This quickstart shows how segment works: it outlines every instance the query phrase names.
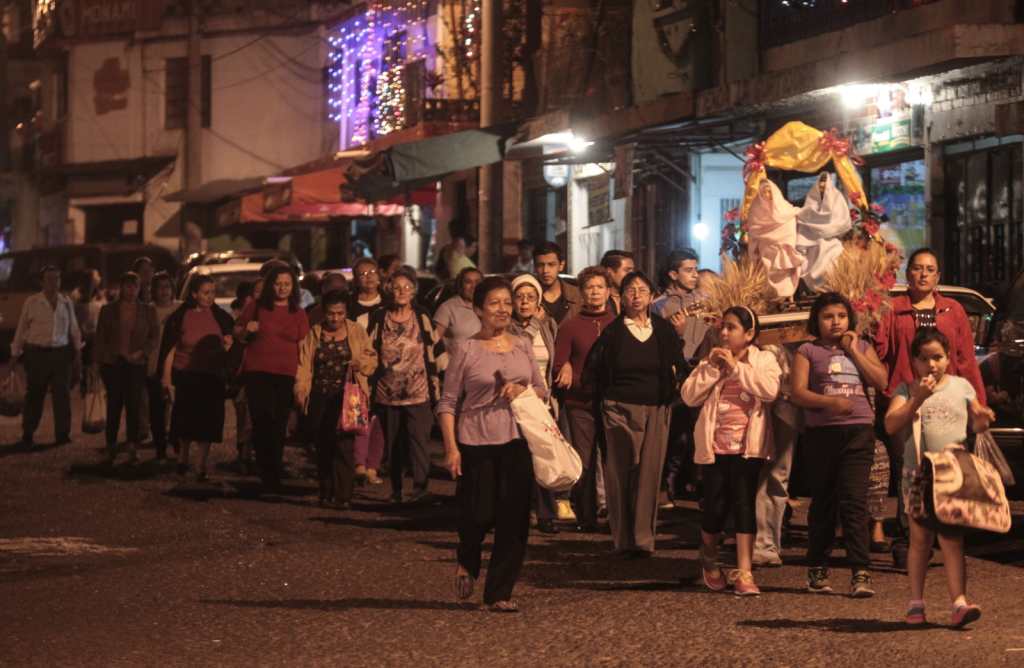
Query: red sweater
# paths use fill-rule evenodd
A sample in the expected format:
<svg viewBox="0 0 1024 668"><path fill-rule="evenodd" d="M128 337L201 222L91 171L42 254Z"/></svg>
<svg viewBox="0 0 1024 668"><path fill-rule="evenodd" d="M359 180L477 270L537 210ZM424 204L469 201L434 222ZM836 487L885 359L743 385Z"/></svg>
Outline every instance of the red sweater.
<svg viewBox="0 0 1024 668"><path fill-rule="evenodd" d="M598 315L582 312L562 322L559 326L555 341L555 348L553 372L556 377L563 365L567 362L571 363L573 375L572 387L565 393L568 400L586 401L592 398L594 389L582 387L581 377L588 354L603 330L617 317L607 309Z"/></svg>
<svg viewBox="0 0 1024 668"><path fill-rule="evenodd" d="M892 309L883 316L874 344L879 357L887 368L889 379L886 395L891 396L900 384L913 382L914 374L911 362L911 344L916 332L916 328L910 296L902 295L892 299ZM935 292L936 328L949 339L950 343L948 374L960 376L969 381L975 390L979 401L987 405L984 383L974 354L974 338L970 323L962 306L955 300L947 298Z"/></svg>
<svg viewBox="0 0 1024 668"><path fill-rule="evenodd" d="M286 306L276 306L272 312L261 308L258 316L259 330L249 340L246 346L242 372L261 372L294 377L297 373L299 345L310 330L306 313L301 308L293 312ZM237 325L243 329L252 320L257 304L250 300L239 317Z"/></svg>

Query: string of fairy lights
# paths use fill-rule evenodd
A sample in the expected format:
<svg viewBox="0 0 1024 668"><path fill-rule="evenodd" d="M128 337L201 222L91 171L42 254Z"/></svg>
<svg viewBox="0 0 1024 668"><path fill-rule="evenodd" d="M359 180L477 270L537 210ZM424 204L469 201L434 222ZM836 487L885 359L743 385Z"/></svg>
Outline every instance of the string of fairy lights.
<svg viewBox="0 0 1024 668"><path fill-rule="evenodd" d="M329 34L328 90L331 120L344 124L342 143L348 146L359 145L375 137L388 134L405 127L406 83L403 74L406 65L421 59L431 64L437 56L435 48L436 32L432 36L428 18L430 0L371 0L363 14L351 18L335 26ZM480 0L472 0L466 4L457 38L462 40L467 58L472 58L477 48L480 17Z"/></svg>

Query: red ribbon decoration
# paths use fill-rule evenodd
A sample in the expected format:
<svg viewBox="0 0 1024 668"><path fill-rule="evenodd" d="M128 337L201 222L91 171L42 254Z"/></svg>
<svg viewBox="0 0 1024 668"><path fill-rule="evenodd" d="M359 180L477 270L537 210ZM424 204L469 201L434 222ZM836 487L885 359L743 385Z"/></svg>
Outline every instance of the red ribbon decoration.
<svg viewBox="0 0 1024 668"><path fill-rule="evenodd" d="M751 176L759 173L764 166L765 154L765 142L758 142L760 143L749 145L745 152L745 157L746 161L743 170L743 175L745 180L749 180Z"/></svg>
<svg viewBox="0 0 1024 668"><path fill-rule="evenodd" d="M822 147L826 150L830 152L833 157L842 156L847 156L855 164L859 166L864 164L863 160L856 152L851 141L847 138L840 136L837 129L834 128L825 132L819 140Z"/></svg>

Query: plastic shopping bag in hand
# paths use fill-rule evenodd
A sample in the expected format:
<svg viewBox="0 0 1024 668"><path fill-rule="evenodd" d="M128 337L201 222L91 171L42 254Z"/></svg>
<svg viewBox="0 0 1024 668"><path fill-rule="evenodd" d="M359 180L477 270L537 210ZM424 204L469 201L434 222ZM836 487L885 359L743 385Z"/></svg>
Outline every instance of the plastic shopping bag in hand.
<svg viewBox="0 0 1024 668"><path fill-rule="evenodd" d="M559 429L547 406L530 386L510 403L514 416L531 452L535 477L540 486L553 491L566 491L572 488L582 475L582 463L580 457Z"/></svg>
<svg viewBox="0 0 1024 668"><path fill-rule="evenodd" d="M11 417L21 415L24 405L25 395L25 382L16 364L11 364L10 372L0 381L0 415Z"/></svg>

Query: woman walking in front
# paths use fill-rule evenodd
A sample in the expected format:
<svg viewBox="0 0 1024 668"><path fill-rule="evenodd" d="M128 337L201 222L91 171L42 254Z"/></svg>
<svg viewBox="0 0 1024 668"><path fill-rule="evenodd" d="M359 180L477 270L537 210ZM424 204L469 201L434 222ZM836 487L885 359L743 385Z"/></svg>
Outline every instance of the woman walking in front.
<svg viewBox="0 0 1024 668"><path fill-rule="evenodd" d="M760 330L757 316L746 306L733 306L723 313L720 335L721 347L713 348L682 386L683 402L692 407L702 406L695 429L695 463L701 465L704 494L702 511L700 555L704 584L713 591L723 591L731 583L737 596L755 596L761 594L752 576L752 560L756 528L755 501L762 464L773 454L771 431L770 405L778 396L782 372L774 353L760 350L753 342ZM736 532L737 570L725 577L718 563L719 540L731 511Z"/></svg>
<svg viewBox="0 0 1024 668"><path fill-rule="evenodd" d="M682 354L682 345L672 325L649 311L654 291L652 282L641 272L631 272L621 282L622 314L601 334L587 360L585 374L592 379L599 398L607 449L605 479L609 520L616 552L627 558L649 557L654 553L659 491L667 444L669 407L679 390L679 381L689 370Z"/></svg>
<svg viewBox="0 0 1024 668"><path fill-rule="evenodd" d="M283 456L288 420L294 398L294 386L298 365L298 347L310 330L306 314L300 307L298 284L290 266L275 266L267 272L259 298L246 305L234 330L246 343L242 372L253 426L253 437L261 479L265 487L272 489L280 486L283 470Z"/></svg>
<svg viewBox="0 0 1024 668"><path fill-rule="evenodd" d="M482 600L494 612L516 612L519 608L511 596L524 560L528 534L533 472L531 454L521 435L511 409L511 402L530 386L544 399L547 393L529 343L507 331L512 317L512 291L509 282L499 276L484 279L474 293L473 306L481 322L481 330L454 351L445 379L444 392L437 411L446 453L446 466L457 481L458 524L459 544L457 552L456 592L458 600L470 599L481 568L482 542L493 527L495 537Z"/></svg>
<svg viewBox="0 0 1024 668"><path fill-rule="evenodd" d="M165 322L160 349L159 365L164 389L172 398L171 432L179 439L178 474L185 475L189 470L190 445L195 444L199 453L197 473L200 482L206 478L206 467L210 444L222 441L225 409L225 387L223 377L224 352L232 346L233 319L215 304L216 286L211 276L197 274L190 285L188 298Z"/></svg>
<svg viewBox="0 0 1024 668"><path fill-rule="evenodd" d="M392 273L385 286L385 307L360 317L359 323L364 325L378 357L378 368L371 381L373 410L382 424L392 488L391 495L393 503L401 503L404 464L406 459L410 460L413 477L413 492L408 502L422 501L428 496L429 454L429 438L433 420L431 407L437 401L439 386L438 374L434 356L437 337L429 316L414 305L417 286L415 270L404 265Z"/></svg>
<svg viewBox="0 0 1024 668"><path fill-rule="evenodd" d="M118 300L103 307L100 313L96 332L94 353L107 394L106 436L108 459L112 463L117 455L117 445L122 409L126 416L126 447L133 461L137 458L136 449L140 439L140 420L141 398L145 388L147 360L154 355L159 343L159 331L154 306L139 302L140 277L131 271L121 275Z"/></svg>
<svg viewBox="0 0 1024 668"><path fill-rule="evenodd" d="M352 496L355 472L354 434L339 432L339 424L349 371L368 398L367 378L377 367L377 357L361 325L347 319L347 295L343 290L326 293L321 301L323 323L313 326L300 346L298 371L296 376L295 393L296 403L308 417L307 427L317 449L320 505L342 509L348 508Z"/></svg>

